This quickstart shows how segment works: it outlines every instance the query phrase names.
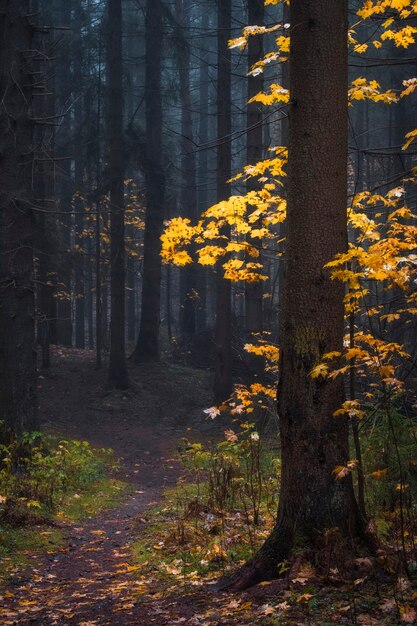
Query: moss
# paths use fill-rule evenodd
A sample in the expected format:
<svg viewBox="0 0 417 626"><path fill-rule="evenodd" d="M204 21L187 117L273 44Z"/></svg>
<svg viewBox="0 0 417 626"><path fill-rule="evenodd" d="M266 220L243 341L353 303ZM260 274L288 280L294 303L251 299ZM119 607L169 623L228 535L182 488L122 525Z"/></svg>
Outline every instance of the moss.
<svg viewBox="0 0 417 626"><path fill-rule="evenodd" d="M97 515L106 510L117 508L127 493L133 488L126 483L110 477L106 477L99 480L88 488L78 493L69 494L64 500L59 510L56 515L58 519L63 519L74 522Z"/></svg>
<svg viewBox="0 0 417 626"><path fill-rule="evenodd" d="M296 353L301 356L313 355L318 359L320 356L318 346L320 343L324 341L324 332L320 329L312 327L302 327L296 331L295 335L294 348Z"/></svg>
<svg viewBox="0 0 417 626"><path fill-rule="evenodd" d="M64 546L65 542L61 530L44 526L13 528L9 526L3 526L0 530L0 560L2 564L0 575L0 589L5 586L12 575L17 573L30 565L34 557L41 554L54 553Z"/></svg>

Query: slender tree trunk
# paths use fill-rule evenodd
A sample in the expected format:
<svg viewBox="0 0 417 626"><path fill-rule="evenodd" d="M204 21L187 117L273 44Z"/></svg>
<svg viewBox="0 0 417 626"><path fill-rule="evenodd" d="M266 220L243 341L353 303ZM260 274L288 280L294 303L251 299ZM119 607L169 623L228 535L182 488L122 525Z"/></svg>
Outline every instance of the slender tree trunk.
<svg viewBox="0 0 417 626"><path fill-rule="evenodd" d="M362 531L350 475L337 481L332 473L336 466L346 466L349 457L347 420L333 415L343 402L343 379L312 378L310 372L326 352L342 350L344 329L343 285L331 279L324 265L347 248L346 221L347 183L347 0L334 0L331 4L325 0L291 0L292 36L290 70L291 97L294 103L290 112L288 211L288 255L278 395L282 458L281 488L276 526L259 553L228 582L231 587L241 589L264 579L277 577L277 565L289 558L294 548L315 551L325 548L326 532L336 528L343 538L357 537Z"/></svg>
<svg viewBox="0 0 417 626"><path fill-rule="evenodd" d="M95 223L95 230L94 234L95 242L95 318L96 369L101 369L102 363L103 329L104 324L103 307L104 300L103 295L102 265L101 244L101 232L102 212L100 192L101 182L101 109L102 80L101 73L102 51L102 40L101 33L99 33L98 50L97 100L96 131L96 177L95 206L96 210Z"/></svg>
<svg viewBox="0 0 417 626"><path fill-rule="evenodd" d="M209 101L210 95L209 84L210 78L209 73L210 53L206 52L204 56L201 60L199 71L199 80L200 84L199 93L199 101L198 140L200 146L205 146L209 140L209 120L210 112ZM208 192L210 181L208 170L209 162L207 149L203 148L198 155L198 169L197 173L198 187L198 195L197 199L199 211L205 210L208 206L209 200L209 194ZM197 331L205 331L207 324L207 271L205 267L199 268L197 279L198 283L197 289L198 299L196 317L196 323ZM209 12L205 11L202 16L201 21L201 29L203 34L208 30L210 25Z"/></svg>
<svg viewBox="0 0 417 626"><path fill-rule="evenodd" d="M73 342L72 313L72 265L71 240L72 218L71 214L72 194L72 183L71 160L68 156L71 146L71 117L68 113L68 109L72 95L72 82L71 65L68 61L69 49L69 34L65 33L60 44L60 55L56 65L55 94L56 92L58 114L62 116L60 123L57 146L57 156L62 158L59 169L60 177L59 183L60 199L60 210L63 214L59 226L59 243L58 272L57 278L59 295L58 302L57 340L59 344L71 347ZM57 19L60 25L70 29L72 21L72 5L66 0L61 0L58 4Z"/></svg>
<svg viewBox="0 0 417 626"><path fill-rule="evenodd" d="M218 69L217 92L217 135L218 139L217 158L217 191L218 201L229 198L229 187L227 182L231 177L231 52L228 46L228 42L231 37L231 13L232 9L231 0L222 0L218 5ZM232 391L232 356L231 345L232 341L231 282L224 278L223 261L217 264L216 291L215 357L215 402L220 403L227 399ZM228 237L230 236L230 227L225 224L222 229L222 234Z"/></svg>
<svg viewBox="0 0 417 626"><path fill-rule="evenodd" d="M0 230L0 422L18 434L37 428L36 402L36 369L33 248L34 242L34 227L31 200L31 181L33 140L32 105L32 87L34 80L32 73L32 28L28 20L29 2L25 0L0 0Z"/></svg>
<svg viewBox="0 0 417 626"><path fill-rule="evenodd" d="M56 275L54 265L56 256L55 243L55 231L56 225L55 216L50 214L52 198L54 197L53 180L53 158L52 154L54 130L48 125L38 125L35 131L35 141L33 174L34 202L38 210L35 213L35 233L36 281L37 285L36 293L37 341L41 348L41 361L43 369L51 367L50 350L50 345L57 314L56 309L56 301L54 297ZM50 52L51 34L39 32L34 41L34 48L39 51L36 55L36 61L34 65L38 78L34 91L34 117L39 118L45 118L53 115L53 100L49 92L48 75L50 68L49 56ZM37 0L32 3L32 13L39 16L39 2ZM43 11L44 19L49 15Z"/></svg>
<svg viewBox="0 0 417 626"><path fill-rule="evenodd" d="M117 389L125 389L129 386L125 353L125 248L124 199L124 152L123 129L123 94L122 65L122 0L108 0L108 131L110 150L109 158L110 172L110 193L111 291L110 356L108 378L108 386Z"/></svg>
<svg viewBox="0 0 417 626"><path fill-rule="evenodd" d="M101 206L100 204L99 191L97 191L96 207L95 230L95 289L96 293L95 304L95 317L96 325L95 329L96 347L96 368L101 370L102 364L103 322L103 305L102 282L101 238L101 226L100 222L101 218L100 213Z"/></svg>
<svg viewBox="0 0 417 626"><path fill-rule="evenodd" d="M160 237L162 233L164 213L165 177L162 158L162 129L163 119L161 95L161 62L163 33L162 28L163 7L160 0L147 0L145 24L146 42L145 100L146 110L146 142L145 169L146 191L146 208L141 316L139 334L133 357L136 362L147 361L155 361L159 359L159 339L161 296L161 261L160 254L161 246Z"/></svg>
<svg viewBox="0 0 417 626"><path fill-rule="evenodd" d="M128 256L127 263L127 285L128 289L127 300L127 337L129 342L133 342L136 337L136 309L135 292L136 286L135 275L136 273L135 260L132 256Z"/></svg>
<svg viewBox="0 0 417 626"><path fill-rule="evenodd" d="M85 278L84 222L84 201L81 195L83 191L83 172L85 160L84 147L83 118L83 100L81 96L83 85L82 64L83 60L82 21L82 1L78 0L75 7L75 35L74 40L76 52L74 56L75 61L74 72L74 89L77 93L74 111L75 144L74 149L74 178L76 195L73 203L75 210L75 238L74 273L75 307L75 344L77 348L85 349L85 311L86 307Z"/></svg>
<svg viewBox="0 0 417 626"><path fill-rule="evenodd" d="M194 221L197 215L196 162L192 114L191 109L190 74L191 68L189 43L187 39L187 30L190 25L190 16L191 4L189 0L176 0L176 18L181 27L181 38L178 42L178 61L181 109L181 169L182 173L181 206L184 216ZM184 339L189 340L193 337L196 331L197 287L198 267L195 263L185 266L181 273L180 300L180 334Z"/></svg>
<svg viewBox="0 0 417 626"><path fill-rule="evenodd" d="M263 158L263 137L264 131L262 121L263 117L260 103L249 103L247 109L247 164L255 164ZM254 283L245 283L245 325L246 331L249 336L254 333L263 331L263 283L261 281ZM264 0L248 0L248 21L250 26L261 26L264 22ZM249 37L248 50L248 70L259 60L263 57L263 35ZM248 101L263 89L263 73L248 78ZM254 179L248 179L248 191L258 190L260 184Z"/></svg>

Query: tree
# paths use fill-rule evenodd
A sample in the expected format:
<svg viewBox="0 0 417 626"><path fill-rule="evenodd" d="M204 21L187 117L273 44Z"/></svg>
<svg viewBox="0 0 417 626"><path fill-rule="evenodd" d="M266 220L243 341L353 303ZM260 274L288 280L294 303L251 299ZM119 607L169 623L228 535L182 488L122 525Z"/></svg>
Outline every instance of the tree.
<svg viewBox="0 0 417 626"><path fill-rule="evenodd" d="M361 536L362 526L350 476L336 481L333 472L335 467L348 465L348 419L333 416L343 403L343 380L312 377L311 371L325 353L342 350L344 329L343 286L330 278L329 271L323 267L338 254L346 250L347 146L347 0L339 0L329 3L324 0L291 0L291 24L298 26L292 30L290 62L290 88L293 105L290 110L286 285L284 299L278 394L282 460L281 490L276 526L258 554L226 583L236 590L277 575L278 564L289 558L295 547L308 546L309 550L317 550L324 542L326 532L337 527L343 538Z"/></svg>
<svg viewBox="0 0 417 626"><path fill-rule="evenodd" d="M231 53L228 44L231 34L231 15L232 9L231 0L223 0L218 2L218 40L217 115L217 134L218 138L217 157L217 191L218 201L229 197L229 190L227 182L231 177ZM224 278L222 262L218 262L216 269L216 312L215 335L215 402L220 403L227 399L232 391L232 355L231 351L232 335L231 283ZM226 222L222 229L222 236L230 237L230 228Z"/></svg>
<svg viewBox="0 0 417 626"><path fill-rule="evenodd" d="M35 57L34 66L39 78L34 87L33 117L46 120L46 123L37 123L34 137L35 141L33 171L33 191L35 208L34 215L34 238L36 262L35 266L36 276L36 300L37 340L41 350L41 361L43 369L51 367L50 344L56 342L57 303L55 298L56 290L56 240L57 228L56 219L53 209L54 185L53 175L54 165L53 157L54 141L54 126L47 123L54 116L54 97L49 85L50 57L52 41L52 34L49 30L39 29L34 38ZM33 14L38 15L42 9L43 19L49 19L49 12L35 0L31 3Z"/></svg>
<svg viewBox="0 0 417 626"><path fill-rule="evenodd" d="M186 30L190 28L190 16L191 6L190 1L176 0L176 18L180 26L178 40L178 63L180 90L181 112L181 159L182 181L181 204L184 215L192 219L196 217L197 203L196 170L196 152L195 154L193 123L191 107L190 73L191 69L190 44L186 38ZM198 267L193 264L186 266L181 274L180 295L180 332L183 338L191 339L196 331L196 316L197 304L196 299L198 288Z"/></svg>
<svg viewBox="0 0 417 626"><path fill-rule="evenodd" d="M252 98L263 90L263 72L254 76L249 76L248 81L247 132L247 164L253 164L259 162L263 156L263 136L264 130L262 122L263 116L259 102L250 102ZM262 280L254 283L247 282L245 286L245 324L247 334L263 331L263 285ZM253 65L263 57L263 35L249 37L248 45L248 66L249 72ZM248 20L250 26L262 26L264 22L264 0L248 0ZM257 180L249 178L248 183L248 190L260 188Z"/></svg>
<svg viewBox="0 0 417 626"><path fill-rule="evenodd" d="M29 21L29 1L1 0L0 5L0 123L0 294L0 421L17 434L37 428L36 405L36 370L33 243L34 238L31 193L31 172L33 156L32 86L35 79L32 73L32 27Z"/></svg>
<svg viewBox="0 0 417 626"><path fill-rule="evenodd" d="M74 105L75 144L74 149L74 170L75 196L74 202L75 212L75 241L76 247L74 257L75 320L75 347L85 349L85 318L86 308L85 267L84 234L84 203L81 195L83 188L83 172L85 168L84 147L80 145L81 141L83 124L83 101L81 95L83 91L83 68L84 54L82 37L83 19L83 9L81 0L77 0L74 10L74 23L75 29L73 42L78 52L74 56L74 88L80 90Z"/></svg>
<svg viewBox="0 0 417 626"><path fill-rule="evenodd" d="M160 237L162 233L164 213L165 179L162 156L162 138L163 118L161 92L162 25L163 7L160 0L147 0L145 22L146 46L145 93L146 119L145 174L146 192L146 209L141 316L139 334L133 357L136 362L159 360L160 302L161 298L161 246Z"/></svg>
<svg viewBox="0 0 417 626"><path fill-rule="evenodd" d="M123 129L123 90L122 67L122 0L108 0L108 122L110 185L110 228L111 250L110 256L111 272L111 315L110 332L111 336L110 355L108 378L108 386L118 389L125 389L129 386L125 353L125 234L124 211L124 152Z"/></svg>
<svg viewBox="0 0 417 626"><path fill-rule="evenodd" d="M72 168L72 160L68 156L71 145L72 119L69 113L73 96L73 86L71 65L68 61L68 57L71 53L71 43L70 38L72 18L72 4L64 0L58 0L53 7L56 11L54 18L60 26L66 29L59 41L59 47L60 53L57 58L55 66L55 78L53 89L56 95L56 110L59 117L59 133L55 133L55 155L60 161L57 178L57 187L56 191L59 201L61 214L58 227L59 233L59 254L57 261L58 302L57 307L58 318L57 323L57 340L60 345L71 347L73 342L72 280L73 276L71 241L72 222L71 209L73 189L71 180Z"/></svg>

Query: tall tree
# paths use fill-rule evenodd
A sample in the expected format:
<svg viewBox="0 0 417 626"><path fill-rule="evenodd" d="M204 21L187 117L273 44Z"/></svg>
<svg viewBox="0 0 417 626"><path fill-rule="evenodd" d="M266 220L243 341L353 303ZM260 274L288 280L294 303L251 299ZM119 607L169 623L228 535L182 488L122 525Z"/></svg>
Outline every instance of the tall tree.
<svg viewBox="0 0 417 626"><path fill-rule="evenodd" d="M122 14L122 0L108 0L108 61L108 129L109 151L110 187L110 228L111 250L110 256L111 274L111 295L110 354L108 378L108 386L118 389L124 389L128 387L128 377L125 352L125 243L124 166L123 116Z"/></svg>
<svg viewBox="0 0 417 626"><path fill-rule="evenodd" d="M165 178L162 154L162 139L163 117L161 94L161 68L163 31L162 27L163 9L161 0L147 0L145 21L146 53L145 86L146 130L145 162L146 208L142 294L140 329L133 357L136 362L159 360L159 339L161 295L161 260L160 256L161 244L160 237L162 233L164 214Z"/></svg>
<svg viewBox="0 0 417 626"><path fill-rule="evenodd" d="M82 130L83 126L83 103L82 94L84 89L83 82L83 52L82 29L83 8L81 0L77 0L74 10L74 29L73 44L78 52L74 56L74 90L78 91L74 106L75 145L74 156L74 172L75 196L73 204L75 209L75 239L74 278L75 300L75 344L77 348L85 349L85 302L86 298L85 279L84 220L84 202L82 197L83 185L83 174L85 167L85 159Z"/></svg>
<svg viewBox="0 0 417 626"><path fill-rule="evenodd" d="M57 337L58 343L67 346L72 346L73 338L72 281L73 277L71 244L72 222L71 208L73 191L72 186L72 161L69 157L71 147L72 117L70 113L73 94L73 85L71 65L68 61L71 51L72 4L64 0L57 0L55 6L56 12L55 19L60 26L66 29L59 41L59 51L55 65L55 77L54 91L56 95L56 109L59 116L59 132L55 134L56 146L56 156L60 162L57 172L57 191L59 195L61 217L59 225L59 257L57 261L58 304Z"/></svg>
<svg viewBox="0 0 417 626"><path fill-rule="evenodd" d="M254 164L262 160L263 150L263 138L264 130L262 122L263 118L261 105L256 102L248 103L247 112L247 164ZM247 334L263 331L263 282L259 281L254 283L247 283L245 287L245 323ZM264 0L248 0L248 21L250 26L262 26L264 22ZM263 57L263 35L249 37L248 48L248 67L249 71L255 63ZM252 99L255 95L262 91L263 85L263 72L254 76L250 75L248 79L248 100ZM254 178L248 180L248 191L255 190L259 186Z"/></svg>
<svg viewBox="0 0 417 626"><path fill-rule="evenodd" d="M57 227L53 200L54 196L53 157L55 129L53 125L47 123L39 124L35 127L35 141L33 171L33 187L34 203L36 207L34 237L36 262L36 297L37 341L41 348L41 359L42 367L47 368L51 367L50 344L56 342L56 334L57 304L55 296L56 290L56 237ZM34 87L34 96L33 113L37 119L54 119L54 98L49 83L49 73L51 69L50 57L53 43L51 30L39 29L34 38L34 47L37 52L34 67L38 77ZM49 11L37 0L33 0L32 5L33 14L38 15L42 14L44 21L49 19Z"/></svg>
<svg viewBox="0 0 417 626"><path fill-rule="evenodd" d="M229 189L227 181L231 178L231 52L228 45L231 35L231 27L232 7L231 0L218 0L218 41L217 114L217 190L218 202L229 197ZM232 353L231 349L232 337L232 291L230 281L225 279L223 273L223 261L217 263L216 292L215 358L215 399L217 403L224 401L230 396L232 389ZM221 231L226 237L230 237L230 227L225 223Z"/></svg>
<svg viewBox="0 0 417 626"><path fill-rule="evenodd" d="M0 223L0 420L17 434L36 428L36 371L33 244L34 240L31 194L31 172L33 156L32 86L35 80L32 74L32 27L29 22L30 6L27 0L0 0Z"/></svg>
<svg viewBox="0 0 417 626"><path fill-rule="evenodd" d="M176 18L180 26L178 40L178 61L181 110L181 151L182 155L181 166L182 176L181 207L185 216L194 221L197 211L196 156L194 142L193 122L191 107L190 73L191 69L190 43L187 39L187 31L190 26L190 18L191 4L189 0L176 0ZM196 264L190 264L184 268L181 274L180 315L180 332L183 337L188 339L196 333L196 320L198 280L198 268Z"/></svg>
<svg viewBox="0 0 417 626"><path fill-rule="evenodd" d="M311 551L323 546L326 530L337 528L343 537L359 537L362 527L350 476L338 481L332 472L336 466L346 466L349 457L347 420L333 415L343 402L343 381L340 376L334 380L311 377L311 371L325 353L342 349L344 329L343 286L332 280L324 265L346 249L347 156L347 0L335 0L331 4L325 0L291 0L291 24L298 26L292 30L290 65L290 87L293 104L290 111L289 154L287 267L278 394L282 459L281 491L276 526L258 554L233 577L228 584L237 589L277 575L277 564L289 558L293 549L306 545Z"/></svg>

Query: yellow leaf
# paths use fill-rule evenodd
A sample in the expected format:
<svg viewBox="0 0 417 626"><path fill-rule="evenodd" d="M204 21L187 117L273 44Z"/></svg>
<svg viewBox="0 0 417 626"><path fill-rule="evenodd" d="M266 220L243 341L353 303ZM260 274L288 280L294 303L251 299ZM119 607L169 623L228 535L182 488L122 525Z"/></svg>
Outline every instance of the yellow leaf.
<svg viewBox="0 0 417 626"><path fill-rule="evenodd" d="M329 372L329 368L326 364L322 363L320 363L317 365L311 370L310 375L311 378L314 379L321 377L322 378L326 378Z"/></svg>

